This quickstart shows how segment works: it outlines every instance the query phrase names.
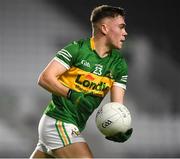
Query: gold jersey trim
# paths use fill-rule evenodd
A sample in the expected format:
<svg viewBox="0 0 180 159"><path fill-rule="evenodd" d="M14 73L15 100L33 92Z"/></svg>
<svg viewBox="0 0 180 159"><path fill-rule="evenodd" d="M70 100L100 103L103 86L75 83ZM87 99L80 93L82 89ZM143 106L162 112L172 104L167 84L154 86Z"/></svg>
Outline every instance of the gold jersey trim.
<svg viewBox="0 0 180 159"><path fill-rule="evenodd" d="M95 46L94 37L91 37L90 40L90 45L92 50L95 50Z"/></svg>

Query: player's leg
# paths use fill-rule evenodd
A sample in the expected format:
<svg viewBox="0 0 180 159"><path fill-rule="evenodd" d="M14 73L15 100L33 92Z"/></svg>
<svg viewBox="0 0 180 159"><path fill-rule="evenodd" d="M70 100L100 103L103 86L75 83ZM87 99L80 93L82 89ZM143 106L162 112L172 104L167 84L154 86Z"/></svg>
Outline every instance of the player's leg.
<svg viewBox="0 0 180 159"><path fill-rule="evenodd" d="M92 154L87 144L79 131L79 129L74 124L68 123L63 122L59 120L57 120L46 115L43 115L40 122L39 127L39 143L42 147L41 148L43 149L37 149L39 150L46 153L51 154L56 157L62 157L66 158L70 157L72 158L77 157L81 157L92 158ZM37 153L34 154L37 155Z"/></svg>
<svg viewBox="0 0 180 159"><path fill-rule="evenodd" d="M79 131L79 129L73 124L67 123L57 120L56 121L56 129L57 135L53 137L56 138L56 143L54 141L53 145L55 146L56 145L56 147L51 149L52 154L56 157L69 158L91 158L93 157L91 152L87 144Z"/></svg>
<svg viewBox="0 0 180 159"><path fill-rule="evenodd" d="M31 155L30 158L55 158L47 152L49 152L49 150L46 146L41 140L42 136L44 135L43 133L43 129L47 128L46 127L46 121L48 125L48 123L45 119L45 118L44 114L41 118L41 119L39 123L38 131L39 139L38 143L35 149Z"/></svg>
<svg viewBox="0 0 180 159"><path fill-rule="evenodd" d="M34 151L31 155L30 158L53 158L53 156L49 154L51 153L48 153L48 150L44 144L43 144L39 141Z"/></svg>
<svg viewBox="0 0 180 159"><path fill-rule="evenodd" d="M53 156L58 157L56 158L61 158L59 157L64 158L93 158L93 156L87 144L88 143L82 142L77 142L66 146L65 147L53 150L52 149Z"/></svg>

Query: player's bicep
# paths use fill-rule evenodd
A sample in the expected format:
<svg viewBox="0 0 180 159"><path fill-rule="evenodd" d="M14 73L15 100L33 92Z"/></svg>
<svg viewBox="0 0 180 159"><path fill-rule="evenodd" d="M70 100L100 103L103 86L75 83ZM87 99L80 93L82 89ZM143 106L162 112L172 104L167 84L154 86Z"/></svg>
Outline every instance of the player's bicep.
<svg viewBox="0 0 180 159"><path fill-rule="evenodd" d="M121 87L114 85L113 85L111 89L111 102L118 102L122 104L123 104L124 97L125 91L125 89Z"/></svg>
<svg viewBox="0 0 180 159"><path fill-rule="evenodd" d="M52 78L58 78L56 77L62 74L66 71L67 71L67 68L62 64L58 61L54 59L53 59L42 72L40 76L42 77L43 75L43 77L51 79Z"/></svg>

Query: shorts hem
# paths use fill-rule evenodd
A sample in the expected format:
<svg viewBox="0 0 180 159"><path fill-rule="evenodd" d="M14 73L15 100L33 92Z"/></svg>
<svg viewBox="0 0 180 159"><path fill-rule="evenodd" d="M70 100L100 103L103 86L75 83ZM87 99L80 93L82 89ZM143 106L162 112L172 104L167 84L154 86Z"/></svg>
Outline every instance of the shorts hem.
<svg viewBox="0 0 180 159"><path fill-rule="evenodd" d="M86 143L86 141L78 141L76 142L75 142L68 144L64 146L58 146L54 148L49 148L50 151L57 149L63 148L67 146L71 145L75 143Z"/></svg>

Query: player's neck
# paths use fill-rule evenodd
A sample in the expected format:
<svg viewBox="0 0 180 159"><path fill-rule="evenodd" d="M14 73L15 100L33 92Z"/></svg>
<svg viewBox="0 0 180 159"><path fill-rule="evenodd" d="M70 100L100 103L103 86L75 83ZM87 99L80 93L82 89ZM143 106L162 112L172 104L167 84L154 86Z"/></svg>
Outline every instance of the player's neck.
<svg viewBox="0 0 180 159"><path fill-rule="evenodd" d="M95 49L97 53L101 58L102 56L102 58L107 56L110 50L110 49L106 44L106 43L105 39L102 38L97 36L93 36L94 44Z"/></svg>

